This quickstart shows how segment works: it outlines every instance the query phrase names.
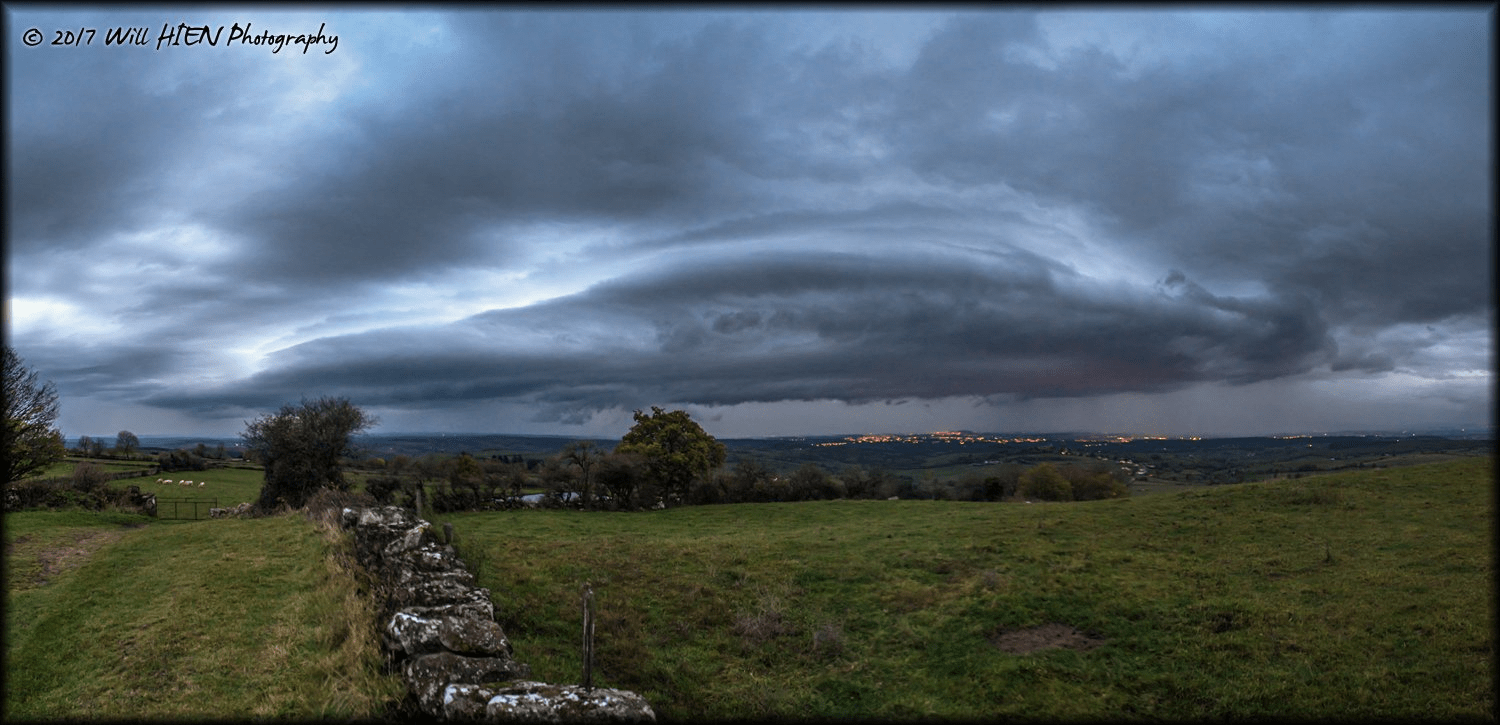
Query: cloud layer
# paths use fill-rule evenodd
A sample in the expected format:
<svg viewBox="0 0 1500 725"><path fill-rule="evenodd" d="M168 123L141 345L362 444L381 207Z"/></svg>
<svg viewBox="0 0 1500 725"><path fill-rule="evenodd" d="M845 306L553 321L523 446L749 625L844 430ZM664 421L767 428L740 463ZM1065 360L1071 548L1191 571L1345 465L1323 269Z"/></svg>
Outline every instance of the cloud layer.
<svg viewBox="0 0 1500 725"><path fill-rule="evenodd" d="M1184 13L956 13L642 12L271 13L254 21L278 33L324 22L342 38L335 54L272 54L264 49L7 48L11 79L9 307L12 344L81 411L64 425L85 429L150 409L222 427L303 396L340 394L411 425L448 430L445 413L485 406L528 412L509 426L554 432L655 403L762 412L765 404L859 406L898 401L966 401L962 425L1000 430L1050 420L1037 406L1131 399L1139 411L1194 390L1336 390L1342 381L1382 381L1411 392L1375 416L1382 425L1406 425L1411 415L1487 417L1492 314L1490 19L1484 11ZM10 10L11 27L161 25L156 15ZM748 412L736 429L751 434L817 432L761 427ZM1234 426L1299 429L1294 415ZM197 24L237 22L206 10ZM1372 420L1362 402L1349 419Z"/></svg>

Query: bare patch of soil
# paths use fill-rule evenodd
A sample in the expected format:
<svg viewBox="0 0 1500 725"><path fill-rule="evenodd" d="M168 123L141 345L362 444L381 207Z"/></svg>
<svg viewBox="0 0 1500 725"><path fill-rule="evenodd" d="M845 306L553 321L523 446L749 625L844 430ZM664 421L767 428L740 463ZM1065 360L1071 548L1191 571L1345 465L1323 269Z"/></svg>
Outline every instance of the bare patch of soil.
<svg viewBox="0 0 1500 725"><path fill-rule="evenodd" d="M124 535L125 530L92 532L82 534L72 541L40 549L35 552L36 559L40 569L34 581L30 582L33 586L43 586L58 574L82 565L94 551Z"/></svg>
<svg viewBox="0 0 1500 725"><path fill-rule="evenodd" d="M991 637L991 642L1003 651L1012 654L1027 654L1043 650L1061 648L1085 651L1096 647L1104 642L1103 638L1090 635L1070 626L1056 623L1049 623L1034 627L1017 630L1002 631Z"/></svg>

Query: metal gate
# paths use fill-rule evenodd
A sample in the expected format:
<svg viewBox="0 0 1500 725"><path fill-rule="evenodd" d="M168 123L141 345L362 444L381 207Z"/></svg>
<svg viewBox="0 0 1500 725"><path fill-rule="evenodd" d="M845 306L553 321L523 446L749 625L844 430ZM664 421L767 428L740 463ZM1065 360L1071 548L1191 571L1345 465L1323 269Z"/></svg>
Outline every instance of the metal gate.
<svg viewBox="0 0 1500 725"><path fill-rule="evenodd" d="M217 497L213 499L157 498L157 518L162 519L209 519L209 509L218 507Z"/></svg>

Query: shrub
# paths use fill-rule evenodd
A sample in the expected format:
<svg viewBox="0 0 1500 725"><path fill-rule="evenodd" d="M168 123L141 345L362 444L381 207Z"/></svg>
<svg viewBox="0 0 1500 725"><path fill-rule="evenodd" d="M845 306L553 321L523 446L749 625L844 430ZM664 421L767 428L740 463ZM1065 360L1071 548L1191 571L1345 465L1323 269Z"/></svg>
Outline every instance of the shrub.
<svg viewBox="0 0 1500 725"><path fill-rule="evenodd" d="M1021 475L1019 485L1020 493L1028 498L1050 501L1063 501L1072 500L1073 496L1072 487L1068 480L1050 463L1041 463Z"/></svg>
<svg viewBox="0 0 1500 725"><path fill-rule="evenodd" d="M846 492L844 483L832 477L816 464L809 462L799 467L788 479L792 497L796 500L827 500L843 498Z"/></svg>
<svg viewBox="0 0 1500 725"><path fill-rule="evenodd" d="M76 466L69 481L74 490L84 493L91 493L102 488L111 480L111 476L99 465L89 462L85 462Z"/></svg>
<svg viewBox="0 0 1500 725"><path fill-rule="evenodd" d="M208 460L184 449L178 449L173 451L161 453L157 457L158 466L162 472L186 470L205 470L209 467Z"/></svg>
<svg viewBox="0 0 1500 725"><path fill-rule="evenodd" d="M1128 496L1128 489L1109 474L1102 472L1098 473L1085 473L1074 478L1070 481L1074 500L1092 500L1118 498Z"/></svg>
<svg viewBox="0 0 1500 725"><path fill-rule="evenodd" d="M391 505L394 501L395 494L402 488L402 482L400 478L395 476L378 476L369 478L365 484L365 490L379 505Z"/></svg>

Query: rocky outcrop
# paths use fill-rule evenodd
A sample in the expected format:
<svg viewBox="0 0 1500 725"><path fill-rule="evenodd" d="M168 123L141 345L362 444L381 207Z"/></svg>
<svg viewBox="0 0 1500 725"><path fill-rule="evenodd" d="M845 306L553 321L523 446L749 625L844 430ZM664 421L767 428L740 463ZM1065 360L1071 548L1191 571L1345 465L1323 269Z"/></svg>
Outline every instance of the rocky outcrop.
<svg viewBox="0 0 1500 725"><path fill-rule="evenodd" d="M400 672L419 709L426 715L455 720L475 719L495 721L654 721L654 712L636 693L602 688L587 688L531 682L529 666L514 661L511 645L495 618L489 590L479 587L451 546L437 542L429 524L402 507L389 507L342 509L342 525L354 531L356 560L380 583L382 638L390 666Z"/></svg>

